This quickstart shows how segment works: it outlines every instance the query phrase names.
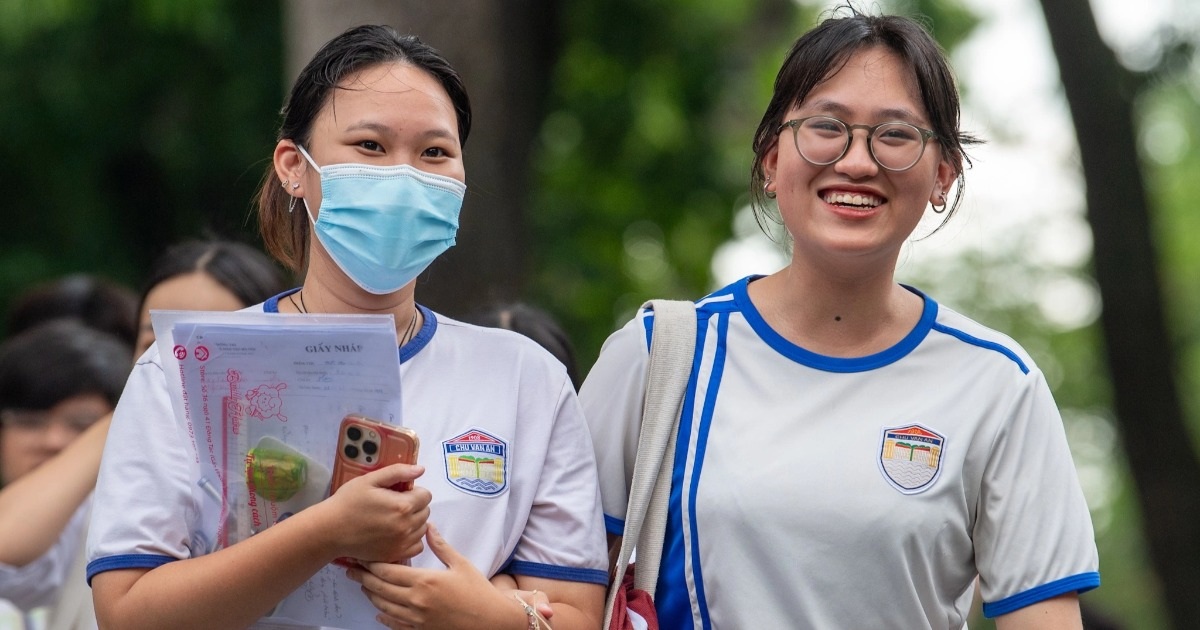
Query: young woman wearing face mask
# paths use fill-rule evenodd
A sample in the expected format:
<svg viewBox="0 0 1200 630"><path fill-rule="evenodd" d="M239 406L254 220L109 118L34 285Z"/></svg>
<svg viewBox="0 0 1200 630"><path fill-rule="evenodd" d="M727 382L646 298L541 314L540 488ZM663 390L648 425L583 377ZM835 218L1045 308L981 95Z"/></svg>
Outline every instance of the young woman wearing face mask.
<svg viewBox="0 0 1200 630"><path fill-rule="evenodd" d="M900 17L850 14L830 18L797 40L776 79L774 93L755 135L752 181L759 208L774 203L794 246L789 264L771 275L747 277L696 302L698 345L677 435L672 492L655 604L663 628L963 628L978 575L985 615L996 618L996 628L1080 628L1077 593L1098 586L1097 555L1090 519L1066 443L1062 422L1042 373L1016 342L893 280L900 249L927 210L951 215L962 181L965 145L973 140L959 129L959 101L950 69L937 44L917 22ZM614 538L622 534L629 472L637 444L652 314L642 313L610 338L580 391L597 450L606 520Z"/></svg>
<svg viewBox="0 0 1200 630"><path fill-rule="evenodd" d="M417 432L422 443L419 465L393 465L347 483L329 498L241 542L205 556L188 550L193 448L174 426L162 371L153 349L134 373L115 416L100 477L89 548L89 572L101 625L126 629L176 627L247 628L334 559L347 556L361 562L347 574L362 587L341 604L372 612L388 628L531 628L537 612L517 599L536 600L558 628L598 627L604 592L606 559L594 461L586 427L565 368L535 343L514 333L466 325L438 315L414 301L414 278L453 242L465 188L462 149L470 127L470 106L459 76L433 48L385 27L365 26L349 30L324 46L299 75L287 101L273 163L260 197L260 223L269 251L304 277L303 285L255 307L270 313L392 313L400 343L404 424ZM445 453L481 434L505 450L508 466L487 494L449 474ZM392 485L415 481L413 491L395 492Z"/></svg>

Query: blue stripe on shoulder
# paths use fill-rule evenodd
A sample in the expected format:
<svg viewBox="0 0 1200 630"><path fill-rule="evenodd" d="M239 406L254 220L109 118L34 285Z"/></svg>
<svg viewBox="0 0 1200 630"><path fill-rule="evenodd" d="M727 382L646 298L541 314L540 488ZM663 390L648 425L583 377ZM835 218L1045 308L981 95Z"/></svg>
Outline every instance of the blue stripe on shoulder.
<svg viewBox="0 0 1200 630"><path fill-rule="evenodd" d="M608 574L606 570L565 567L527 561L514 560L507 566L508 572L513 574L567 581L608 585Z"/></svg>
<svg viewBox="0 0 1200 630"><path fill-rule="evenodd" d="M1029 373L1029 368L1017 354L1008 348L1000 344L978 338L963 331L937 323L933 324L933 330L947 334L967 343L986 349L995 351L1007 357L1015 363L1025 375Z"/></svg>
<svg viewBox="0 0 1200 630"><path fill-rule="evenodd" d="M152 554L125 554L103 557L89 562L86 568L86 580L89 586L94 576L100 573L108 571L135 568L153 569L179 559L171 556Z"/></svg>
<svg viewBox="0 0 1200 630"><path fill-rule="evenodd" d="M1097 588L1100 584L1100 577L1098 572L1086 572L1050 582L1016 594L992 603L983 602L982 611L985 617L990 618L1009 613L1057 596L1072 592L1081 593Z"/></svg>

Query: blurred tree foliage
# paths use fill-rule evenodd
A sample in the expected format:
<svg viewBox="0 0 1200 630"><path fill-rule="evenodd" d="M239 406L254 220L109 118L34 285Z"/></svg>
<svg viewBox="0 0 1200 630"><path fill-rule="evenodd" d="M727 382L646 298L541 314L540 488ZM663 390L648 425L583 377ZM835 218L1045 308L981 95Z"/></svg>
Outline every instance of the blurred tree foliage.
<svg viewBox="0 0 1200 630"><path fill-rule="evenodd" d="M0 173L5 228L0 231L0 313L16 293L31 284L70 271L92 271L138 288L146 265L167 243L206 231L216 235L252 238L245 224L249 203L261 175L260 166L273 145L272 131L281 93L281 26L277 2L218 0L6 0L0 4Z"/></svg>

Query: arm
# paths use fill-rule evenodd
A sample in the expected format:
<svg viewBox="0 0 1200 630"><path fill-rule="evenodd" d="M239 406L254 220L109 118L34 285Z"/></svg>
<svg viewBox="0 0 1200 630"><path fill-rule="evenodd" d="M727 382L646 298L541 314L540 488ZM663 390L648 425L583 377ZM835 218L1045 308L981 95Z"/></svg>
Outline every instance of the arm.
<svg viewBox="0 0 1200 630"><path fill-rule="evenodd" d="M152 570L132 569L109 571L96 575L91 583L100 627L136 630L140 628L236 628L249 626L333 559L343 556L393 561L419 554L431 495L421 487L401 494L389 488L399 482L415 480L423 471L422 467L397 464L350 481L330 498L242 542L212 554L168 563Z"/></svg>
<svg viewBox="0 0 1200 630"><path fill-rule="evenodd" d="M1077 594L1069 593L1025 607L1007 614L998 616L995 620L997 630L1083 630Z"/></svg>
<svg viewBox="0 0 1200 630"><path fill-rule="evenodd" d="M469 561L450 546L431 524L426 538L430 549L446 566L447 570L423 569L384 563L372 563L363 568L347 570L351 580L361 583L371 602L381 611L382 621L390 628L420 627L445 629L456 628L468 629L481 628L524 630L528 629L528 617L509 591L503 591L495 586L515 583L521 591L540 591L549 600L555 630L592 629L600 627L605 591L603 585L524 576L494 578L491 584Z"/></svg>
<svg viewBox="0 0 1200 630"><path fill-rule="evenodd" d="M111 418L111 414L95 423L59 453L29 473L0 489L0 531L6 532L0 539L0 563L20 567L32 562L46 553L58 541L71 518L95 487L100 459Z"/></svg>

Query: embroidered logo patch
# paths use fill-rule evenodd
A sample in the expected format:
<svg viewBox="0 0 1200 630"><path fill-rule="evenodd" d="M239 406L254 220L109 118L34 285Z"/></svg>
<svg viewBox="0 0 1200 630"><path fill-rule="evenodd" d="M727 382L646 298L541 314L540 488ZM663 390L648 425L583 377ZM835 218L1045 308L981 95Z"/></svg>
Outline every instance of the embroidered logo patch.
<svg viewBox="0 0 1200 630"><path fill-rule="evenodd" d="M943 436L919 425L915 424L901 427L884 428L879 461L881 471L890 484L904 494L915 494L926 490L933 485L941 470L941 457L945 441Z"/></svg>
<svg viewBox="0 0 1200 630"><path fill-rule="evenodd" d="M509 446L505 441L479 429L472 429L443 443L446 477L451 484L468 493L487 497L499 495L507 489L508 467L508 452Z"/></svg>

